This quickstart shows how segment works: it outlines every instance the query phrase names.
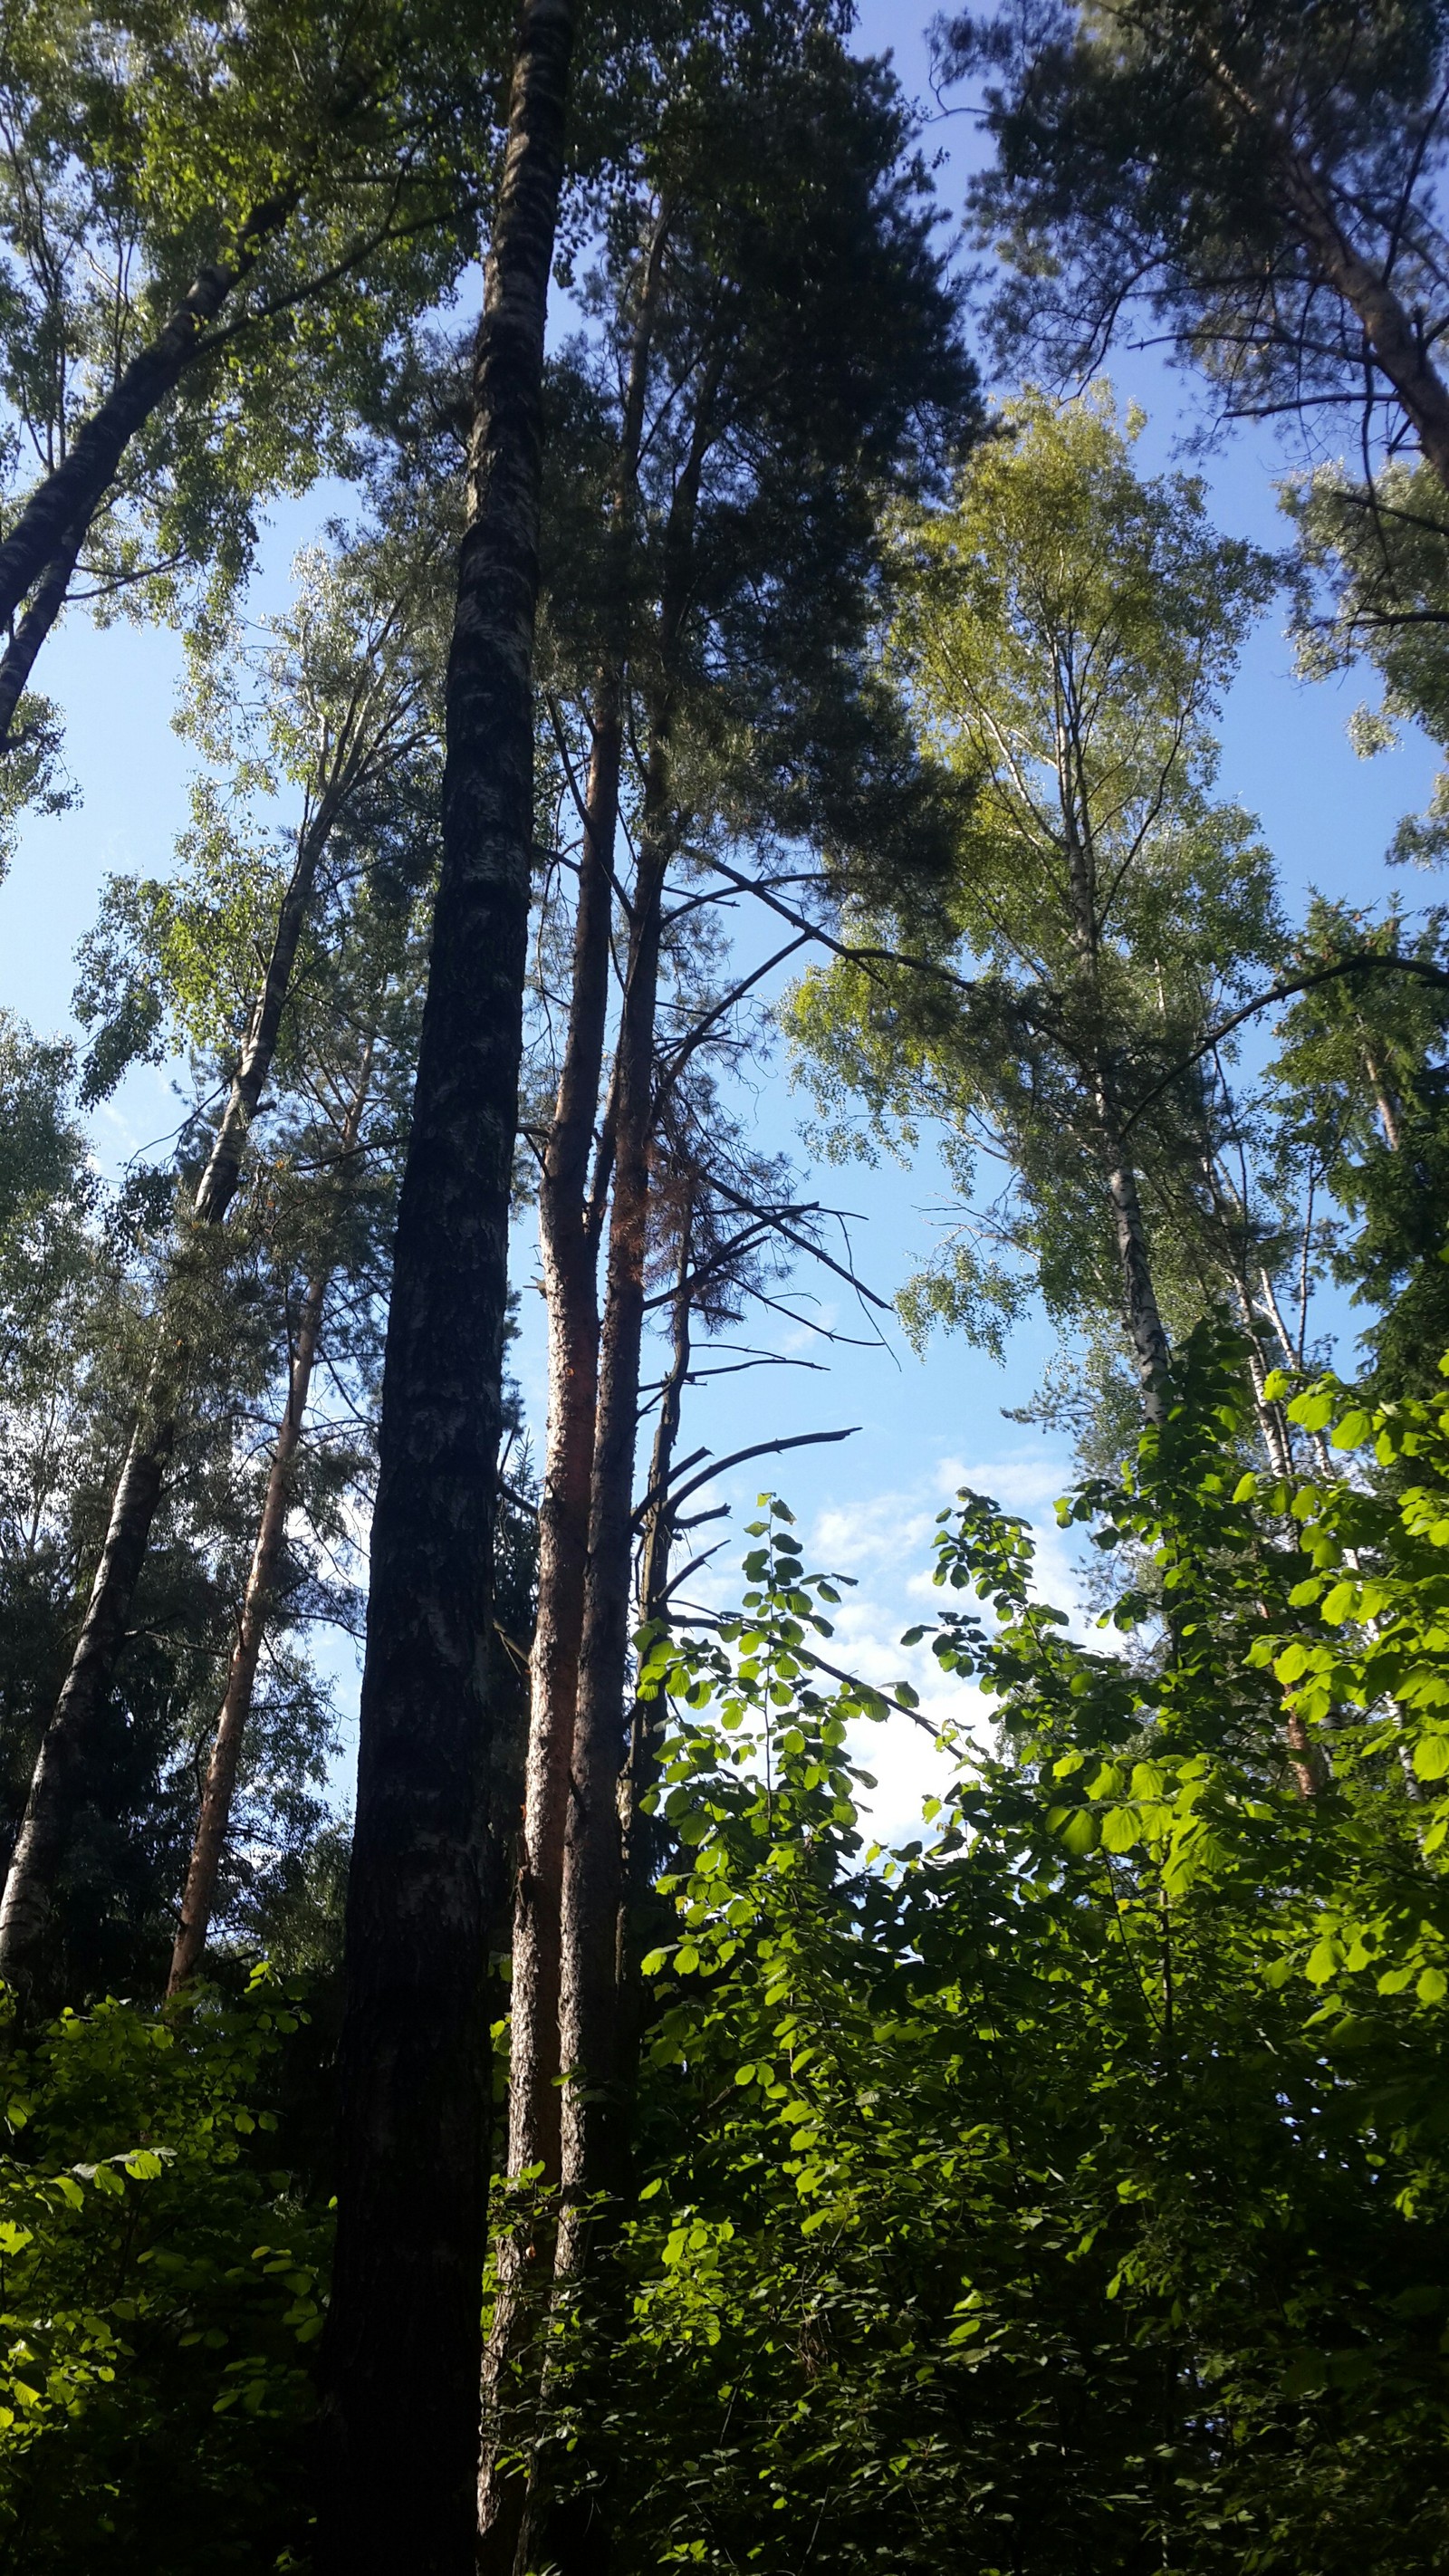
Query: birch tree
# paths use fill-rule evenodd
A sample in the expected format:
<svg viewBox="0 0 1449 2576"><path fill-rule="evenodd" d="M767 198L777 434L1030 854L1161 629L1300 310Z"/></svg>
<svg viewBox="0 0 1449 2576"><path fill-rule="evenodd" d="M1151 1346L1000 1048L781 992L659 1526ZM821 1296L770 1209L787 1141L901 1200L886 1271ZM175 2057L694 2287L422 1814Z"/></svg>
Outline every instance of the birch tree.
<svg viewBox="0 0 1449 2576"><path fill-rule="evenodd" d="M937 1315L992 1341L1035 1283L1059 1321L1120 1313L1148 1420L1159 1418L1169 1347L1164 1280L1207 1227L1202 1158L1214 1152L1199 1041L1277 955L1281 937L1271 863L1241 809L1214 801L1213 711L1249 622L1272 591L1268 561L1207 526L1200 487L1185 479L1140 480L1105 392L1059 410L1037 395L1018 401L1011 433L971 460L953 508L900 523L912 584L893 636L902 680L923 732L975 787L949 888L917 919L859 911L847 921L846 955L806 975L793 1017L830 1116L860 1096L884 1133L913 1142L928 1120L941 1123L954 1188L968 1204L980 1155L1004 1166L1001 1196L967 1215L942 1259L907 1290L906 1315L918 1327Z"/></svg>

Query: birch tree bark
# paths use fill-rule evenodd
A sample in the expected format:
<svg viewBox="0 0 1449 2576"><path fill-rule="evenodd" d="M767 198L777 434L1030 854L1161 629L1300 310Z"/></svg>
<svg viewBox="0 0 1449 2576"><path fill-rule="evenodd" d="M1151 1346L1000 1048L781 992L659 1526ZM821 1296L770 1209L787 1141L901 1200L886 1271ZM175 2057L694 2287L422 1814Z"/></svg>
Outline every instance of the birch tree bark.
<svg viewBox="0 0 1449 2576"><path fill-rule="evenodd" d="M302 1300L290 1369L287 1401L277 1433L223 1701L220 1707L191 1855L167 1987L168 1997L174 1996L195 1976L203 1957L215 1903L221 1860L229 1830L236 1780L293 1492L293 1469L302 1434L331 1276L324 1268L310 1280ZM369 1043L339 1138L340 1157L355 1152L371 1076L372 1047Z"/></svg>
<svg viewBox="0 0 1449 2576"><path fill-rule="evenodd" d="M489 2063L485 1931L491 1557L533 816L532 650L537 594L544 326L561 186L573 12L569 0L527 0L520 21L503 176L473 370L467 508L448 681L443 863L399 1225L385 1364L340 2051L338 2236L324 2360L326 2437L316 2559L320 2576L404 2567L420 2576L463 2576L474 2567Z"/></svg>

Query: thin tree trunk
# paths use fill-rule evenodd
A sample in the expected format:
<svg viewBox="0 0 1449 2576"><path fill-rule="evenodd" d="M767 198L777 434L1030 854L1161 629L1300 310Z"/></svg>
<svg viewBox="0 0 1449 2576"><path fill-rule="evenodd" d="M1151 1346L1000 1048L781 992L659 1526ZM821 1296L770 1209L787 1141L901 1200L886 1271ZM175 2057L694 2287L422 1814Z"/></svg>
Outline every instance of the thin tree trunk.
<svg viewBox="0 0 1449 2576"><path fill-rule="evenodd" d="M614 1172L572 1780L564 1865L560 2026L562 2070L562 2179L557 2270L562 2282L577 2278L584 2267L589 2199L616 2186L622 2170L615 1951L621 1868L618 1786L624 1748L624 1689L628 1655L633 1494L649 1209L649 1149L654 1119L654 1050L663 891L675 832L672 785L673 663L691 593L699 495L729 345L723 337L700 381L689 453L673 497L666 532L657 649L664 680L651 719L639 861L611 1105Z"/></svg>
<svg viewBox="0 0 1449 2576"><path fill-rule="evenodd" d="M615 1932L621 1864L617 1794L622 1758L631 1583L633 1486L645 1293L654 1043L662 895L667 858L668 747L662 724L653 741L618 1058L616 1144L572 1783L564 1866L560 2032L564 2081L559 2273L568 2280L582 2269L587 2199L617 2179Z"/></svg>
<svg viewBox="0 0 1449 2576"><path fill-rule="evenodd" d="M612 655L597 684L575 930L571 1009L555 1110L543 1161L540 1191L540 1246L549 1325L549 1423L540 1519L540 1551L522 1865L518 1889L511 1986L510 2175L540 2165L546 2190L559 2183L559 2038L560 1922L565 1827L583 1615L599 1362L598 1233L589 1202L589 1179L607 1020L612 891L622 763L629 560L652 340L669 210L661 206L646 255L626 386L613 514L614 635Z"/></svg>
<svg viewBox="0 0 1449 2576"><path fill-rule="evenodd" d="M625 391L612 528L615 628L612 653L596 684L575 927L571 1005L559 1086L541 1172L539 1230L549 1336L548 1432L539 1525L538 1607L534 1633L522 1856L516 1892L511 1969L508 2175L515 2201L497 2247L495 2300L484 2364L478 2508L480 2576L509 2576L519 2544L528 2491L527 2468L502 2469L511 2387L540 2381L529 2361L553 2274L555 2205L561 2176L560 2047L561 1920L564 1854L588 1545L599 1357L598 1228L589 1188L607 1021L613 883L622 761L629 563L651 351L668 215L661 205L646 254Z"/></svg>
<svg viewBox="0 0 1449 2576"><path fill-rule="evenodd" d="M636 1698L630 1713L626 1753L618 1793L622 1891L617 1914L615 1980L620 2002L620 2082L631 2098L637 2079L642 2013L642 1982L630 1939L638 1936L637 1915L648 1903L656 1872L657 1828L641 1804L657 1777L657 1742L663 1711L661 1702ZM692 1213L687 1209L681 1229L679 1266L672 1308L671 1360L661 1392L646 1494L651 1498L645 1515L639 1561L638 1605L641 1627L657 1627L666 1619L676 1504L669 1493L684 1390L690 1370L692 1310Z"/></svg>
<svg viewBox="0 0 1449 2576"><path fill-rule="evenodd" d="M112 390L72 439L65 457L30 496L0 549L0 625L10 625L29 591L74 538L76 552L115 479L127 445L176 386L224 302L255 265L263 246L288 222L300 199L300 188L291 187L256 206L242 228L240 249L230 260L203 267L154 340L126 365Z"/></svg>
<svg viewBox="0 0 1449 2576"><path fill-rule="evenodd" d="M584 2276L596 2192L617 2187L620 2177L616 1931L621 1862L617 1790L622 1757L632 1549L632 1496L645 1290L654 1035L662 895L668 851L659 833L667 790L667 754L658 728L651 749L626 983L614 1068L614 1172L571 1778L567 1809L561 1909L560 2047L562 2108L553 2297L556 2307L578 2288ZM516 2576L530 2568L535 2541L569 2569L596 2564L601 2543L589 2500L559 2510L534 2461L521 2507ZM546 2370L539 2403L549 2399Z"/></svg>
<svg viewBox="0 0 1449 2576"><path fill-rule="evenodd" d="M326 2439L316 2557L319 2575L470 2576L475 2557L481 2290L486 2237L489 2067L485 1940L491 1573L511 1189L533 828L533 638L537 596L544 328L560 192L573 12L569 0L526 0L520 23L504 170L473 375L468 502L448 684L443 859L399 1226L385 1365L340 2049L338 2234L324 2359Z"/></svg>
<svg viewBox="0 0 1449 2576"><path fill-rule="evenodd" d="M1396 1107L1390 1100L1388 1088L1369 1046L1365 1043L1363 1049L1365 1069L1373 1092L1385 1143L1392 1153L1397 1154L1402 1150L1401 1130Z"/></svg>
<svg viewBox="0 0 1449 2576"><path fill-rule="evenodd" d="M522 2524L529 2477L524 2466L504 2470L499 2456L509 2437L510 2389L525 2378L553 2265L553 2203L560 2181L559 2012L563 1857L583 1611L598 1369L597 1239L588 1223L586 1201L607 1015L613 860L622 748L617 680L602 686L597 704L575 926L573 992L560 1083L541 1173L539 1227L549 1338L549 1414L539 1529L538 1607L530 1665L531 1697L521 1857L515 1899L511 1976L508 2175L515 2201L498 2241L496 2295L483 2369L478 2518L480 2576L510 2576Z"/></svg>
<svg viewBox="0 0 1449 2576"><path fill-rule="evenodd" d="M301 1438L331 1273L321 1269L304 1292L290 1368L287 1403L277 1432L239 1625L201 1803L167 1987L172 1997L195 1975L204 1954L230 1820L240 1755L251 1713L255 1683L292 1496L294 1462ZM372 1047L370 1041L340 1135L340 1154L345 1158L355 1151L371 1075Z"/></svg>
<svg viewBox="0 0 1449 2576"><path fill-rule="evenodd" d="M19 1987L33 1987L41 1965L51 1917L54 1884L86 1786L89 1749L110 1693L176 1438L178 1410L192 1356L185 1306L207 1254L206 1237L222 1224L238 1185L246 1139L268 1075L305 915L335 813L326 798L300 837L297 860L279 912L268 967L162 1308L157 1341L138 1418L116 1491L88 1605L66 1677L42 1742L0 1906L0 1974Z"/></svg>
<svg viewBox="0 0 1449 2576"><path fill-rule="evenodd" d="M205 1948L230 1821L236 1779L291 1498L291 1471L300 1440L330 1274L323 1272L309 1282L300 1313L286 1408L279 1425L225 1693L220 1709L191 1855L167 1988L172 1997L196 1974Z"/></svg>

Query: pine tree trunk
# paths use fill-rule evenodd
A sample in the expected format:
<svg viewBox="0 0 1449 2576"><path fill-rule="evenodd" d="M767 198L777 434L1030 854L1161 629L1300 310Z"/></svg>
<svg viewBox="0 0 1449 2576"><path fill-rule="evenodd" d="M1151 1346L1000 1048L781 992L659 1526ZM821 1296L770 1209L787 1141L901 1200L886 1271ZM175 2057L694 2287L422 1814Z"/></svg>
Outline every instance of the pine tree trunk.
<svg viewBox="0 0 1449 2576"><path fill-rule="evenodd" d="M614 1171L572 1779L564 1866L560 2035L563 2082L559 2279L576 2280L584 2270L590 2198L618 2187L623 2171L622 2111L617 2084L618 2002L615 1950L621 1879L619 1779L624 1753L624 1691L628 1657L633 1495L649 1210L649 1156L654 1114L654 1049L663 891L675 833L672 778L673 668L691 595L699 496L728 349L727 335L713 353L699 381L690 449L672 500L666 531L657 648L662 680L651 716L639 860L614 1078Z"/></svg>
<svg viewBox="0 0 1449 2576"><path fill-rule="evenodd" d="M559 1945L564 1839L583 1615L599 1362L597 1209L589 1203L589 1180L607 1021L612 894L623 750L623 706L629 645L627 605L639 462L662 258L670 221L667 203L659 209L646 251L625 388L611 532L612 654L597 683L575 929L571 1006L559 1086L540 1185L540 1246L549 1325L549 1422L543 1491L524 1836L512 1961L509 2172L541 2164L545 2189L559 2182Z"/></svg>
<svg viewBox="0 0 1449 2576"><path fill-rule="evenodd" d="M479 2509L479 2576L512 2576L528 2496L528 2470L501 2468L500 2451L510 2439L510 2392L521 2389L527 2415L538 2400L543 2356L534 2349L552 2286L561 2151L559 2030L563 1864L584 1602L599 1365L598 1240L607 1158L601 1146L592 1194L589 1185L607 1021L613 882L622 763L629 585L639 461L668 209L660 208L645 255L625 389L612 520L613 652L596 685L575 929L571 1005L559 1086L540 1182L540 1245L549 1334L549 1395L521 1867L517 1883L511 1964L508 2176L513 2204L497 2248L496 2295L484 2364Z"/></svg>
<svg viewBox="0 0 1449 2576"><path fill-rule="evenodd" d="M616 1073L616 1143L572 1780L564 1861L560 2033L563 2088L559 2274L566 2281L582 2271L587 2199L618 2181L616 1928L621 1870L618 1790L624 1747L624 1696L630 1626L633 1491L645 1293L654 1046L662 893L667 863L668 736L661 726L653 743Z"/></svg>
<svg viewBox="0 0 1449 2576"><path fill-rule="evenodd" d="M255 265L262 247L289 221L301 194L293 187L255 207L242 230L242 248L232 259L203 267L154 340L125 366L112 391L73 437L63 460L32 493L0 549L0 625L11 625L27 593L73 540L76 553L114 481L128 445L176 386L224 302Z"/></svg>
<svg viewBox="0 0 1449 2576"><path fill-rule="evenodd" d="M521 1861L515 1900L511 1975L508 2175L515 2200L497 2247L497 2288L481 2383L483 2428L478 2498L480 2576L511 2576L526 2498L527 2471L500 2468L500 2447L508 2440L511 2390L528 2381L535 2339L553 2270L554 2202L560 2180L559 2022L562 1879L588 1539L599 1343L596 1237L590 1225L587 1197L607 1016L613 866L622 748L618 680L602 683L597 703L576 916L571 1007L559 1088L541 1174L539 1228L549 1336L549 1415L539 1530L538 1607L530 1665L531 1697Z"/></svg>
<svg viewBox="0 0 1449 2576"><path fill-rule="evenodd" d="M489 2063L485 1936L491 1558L533 818L532 648L537 595L544 327L560 192L573 12L569 0L526 0L520 23L503 179L473 377L468 503L448 685L443 859L399 1226L385 1365L339 2063L338 2235L324 2356L325 2444L316 2555L317 2575L471 2576L475 2554L481 2289L486 2236Z"/></svg>
<svg viewBox="0 0 1449 2576"><path fill-rule="evenodd" d="M668 756L656 731L646 785L645 818L614 1076L615 1158L572 1764L567 1808L561 1908L560 2060L562 2077L561 2166L551 2291L555 2309L577 2292L585 2276L597 2192L616 2191L622 2178L621 2107L617 2091L619 2018L616 1978L616 1924L622 1879L618 1791L623 1745L632 1545L632 1496L645 1290L654 1032L665 850L651 826L662 820ZM602 2565L606 2538L587 2496L559 2505L535 2462L519 2503L518 2576L542 2553L548 2564L581 2572ZM539 2402L548 2406L546 2370Z"/></svg>
<svg viewBox="0 0 1449 2576"><path fill-rule="evenodd" d="M1355 313L1377 365L1397 397L1436 478L1449 491L1449 387L1429 357L1423 331L1383 276L1364 260L1326 202L1311 170L1296 154L1288 156L1286 195L1303 241L1327 282Z"/></svg>
<svg viewBox="0 0 1449 2576"><path fill-rule="evenodd" d="M331 832L335 808L325 799L299 840L297 860L279 912L266 977L253 1009L244 1045L163 1303L156 1346L141 1407L116 1492L84 1619L64 1683L41 1745L0 1908L0 1975L20 1988L33 1988L42 1970L56 1879L86 1787L89 1749L111 1691L176 1437L179 1409L192 1360L185 1306L208 1256L207 1236L222 1225L238 1185L245 1144L270 1068L300 936L321 858Z"/></svg>

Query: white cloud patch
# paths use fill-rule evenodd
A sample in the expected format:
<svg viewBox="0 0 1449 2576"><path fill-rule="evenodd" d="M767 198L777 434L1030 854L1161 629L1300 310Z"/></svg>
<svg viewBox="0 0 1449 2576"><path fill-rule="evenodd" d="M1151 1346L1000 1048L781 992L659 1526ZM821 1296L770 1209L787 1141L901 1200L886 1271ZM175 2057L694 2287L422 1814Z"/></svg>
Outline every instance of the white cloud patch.
<svg viewBox="0 0 1449 2576"><path fill-rule="evenodd" d="M834 1503L817 1512L802 1532L807 1569L839 1572L854 1579L834 1617L830 1660L884 1691L905 1680L919 1693L919 1713L932 1728L956 1730L985 1748L992 1736L993 1706L975 1687L942 1670L926 1641L911 1648L900 1644L902 1632L962 1597L939 1591L931 1581L936 1515L966 1485L1030 1522L1036 1547L1035 1588L1039 1597L1071 1613L1073 1633L1086 1635L1080 1575L1069 1533L1057 1528L1053 1506L1064 1485L1063 1470L1036 1454L979 1465L950 1456L941 1458L931 1480L932 1499L923 1507L920 1492L877 1495L858 1505ZM867 1801L871 1831L881 1841L900 1842L920 1832L922 1799L940 1793L953 1774L953 1758L908 1718L894 1711L885 1720L854 1729L848 1746L852 1759L875 1775L878 1785Z"/></svg>

